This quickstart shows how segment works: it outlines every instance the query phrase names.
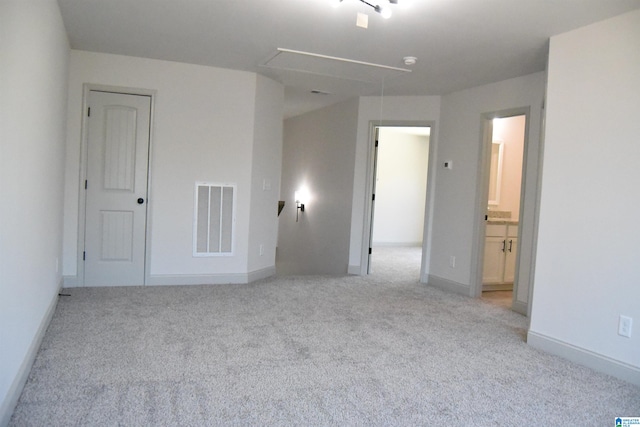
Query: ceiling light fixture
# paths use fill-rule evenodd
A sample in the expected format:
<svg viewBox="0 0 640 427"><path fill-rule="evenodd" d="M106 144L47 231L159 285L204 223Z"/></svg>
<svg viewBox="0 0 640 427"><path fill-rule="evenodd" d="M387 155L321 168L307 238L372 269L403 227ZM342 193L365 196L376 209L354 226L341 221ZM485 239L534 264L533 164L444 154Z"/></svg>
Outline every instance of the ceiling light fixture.
<svg viewBox="0 0 640 427"><path fill-rule="evenodd" d="M366 4L372 8L384 18L386 19L390 18L392 14L392 10L386 7L383 7L378 4L372 4L365 0L358 0L362 3ZM399 0L387 0L389 4L397 5L399 2ZM333 5L338 6L344 0L333 0Z"/></svg>

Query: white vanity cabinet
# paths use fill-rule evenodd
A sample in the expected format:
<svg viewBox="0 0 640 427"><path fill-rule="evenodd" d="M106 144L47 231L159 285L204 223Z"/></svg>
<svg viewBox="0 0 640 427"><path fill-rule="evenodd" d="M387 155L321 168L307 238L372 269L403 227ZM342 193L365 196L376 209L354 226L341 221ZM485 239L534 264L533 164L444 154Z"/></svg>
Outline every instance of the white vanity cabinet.
<svg viewBox="0 0 640 427"><path fill-rule="evenodd" d="M515 276L515 269L517 253L518 229L518 225L504 221L504 223L487 223L486 229L484 255L483 278L483 290L508 290L512 289Z"/></svg>
<svg viewBox="0 0 640 427"><path fill-rule="evenodd" d="M517 254L518 232L518 225L507 225L507 237L505 245L505 257L504 278L504 282L513 284L515 277L515 270Z"/></svg>

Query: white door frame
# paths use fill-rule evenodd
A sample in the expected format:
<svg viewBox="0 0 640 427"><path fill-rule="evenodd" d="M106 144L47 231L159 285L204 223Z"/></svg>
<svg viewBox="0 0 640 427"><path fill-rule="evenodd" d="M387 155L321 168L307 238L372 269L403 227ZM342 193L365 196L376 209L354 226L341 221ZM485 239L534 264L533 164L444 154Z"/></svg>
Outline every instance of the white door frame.
<svg viewBox="0 0 640 427"><path fill-rule="evenodd" d="M523 152L522 174L519 221L519 232L525 227L533 226L533 224L522 224L525 206L525 198L536 196L526 193L527 167L529 163L528 153L530 124L531 118L530 107L521 107L482 114L481 139L481 153L480 153L476 193L477 197L474 221L474 228L472 260L471 266L472 290L472 297L480 297L482 293L482 277L484 261L484 246L486 222L484 218L486 214L489 188L489 178L493 130L492 119L497 118L505 118L525 115L525 128ZM525 244L531 244L519 236L518 241L513 296L513 309L521 314L528 315L529 308L515 304L521 263L533 263L533 259L521 258L521 247ZM533 218L529 222L536 221L537 215L527 215L527 218ZM529 285L530 289L534 282L530 281Z"/></svg>
<svg viewBox="0 0 640 427"><path fill-rule="evenodd" d="M86 196L85 181L87 177L88 157L88 120L87 111L90 91L99 91L120 94L149 96L151 98L150 107L149 152L147 178L146 217L144 286L149 282L150 270L150 257L152 205L151 200L151 179L154 118L154 107L156 90L130 88L84 83L83 88L82 113L80 158L79 185L78 190L79 194L78 205L79 209L78 216L77 265L77 285L81 287L85 286L84 273L85 232L86 222Z"/></svg>
<svg viewBox="0 0 640 427"><path fill-rule="evenodd" d="M437 138L436 121L430 121L374 120L369 122L369 139L367 159L367 168L365 194L365 208L364 212L360 275L367 275L369 268L369 248L371 240L372 208L375 150L376 128L381 127L430 127L428 173L425 206L425 211L421 265L420 280L423 284L427 282L429 273L429 265L431 246L430 237L431 233L436 169L435 164L437 152Z"/></svg>

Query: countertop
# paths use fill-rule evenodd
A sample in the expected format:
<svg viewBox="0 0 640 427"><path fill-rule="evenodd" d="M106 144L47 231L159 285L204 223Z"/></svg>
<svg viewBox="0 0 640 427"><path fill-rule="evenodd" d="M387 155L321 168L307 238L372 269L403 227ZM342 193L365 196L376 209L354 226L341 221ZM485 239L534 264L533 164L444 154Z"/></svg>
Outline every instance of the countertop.
<svg viewBox="0 0 640 427"><path fill-rule="evenodd" d="M489 225L517 225L520 223L516 220L513 220L505 218L490 218L485 222Z"/></svg>

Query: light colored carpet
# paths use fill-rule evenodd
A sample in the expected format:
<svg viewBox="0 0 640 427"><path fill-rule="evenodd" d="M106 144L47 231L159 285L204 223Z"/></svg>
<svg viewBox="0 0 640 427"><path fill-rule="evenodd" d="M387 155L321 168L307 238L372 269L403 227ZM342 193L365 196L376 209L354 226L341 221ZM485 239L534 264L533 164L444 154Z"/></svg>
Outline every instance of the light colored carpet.
<svg viewBox="0 0 640 427"><path fill-rule="evenodd" d="M368 277L276 277L247 285L195 286L182 287L69 289L70 297L62 297L10 424L14 426L133 425L463 425L484 426L507 425L564 425L611 426L615 416L640 415L640 388L536 350L524 344L526 318L501 307L447 293L418 283L419 253L417 266L385 270L383 252L375 274ZM412 255L399 256L406 262Z"/></svg>

